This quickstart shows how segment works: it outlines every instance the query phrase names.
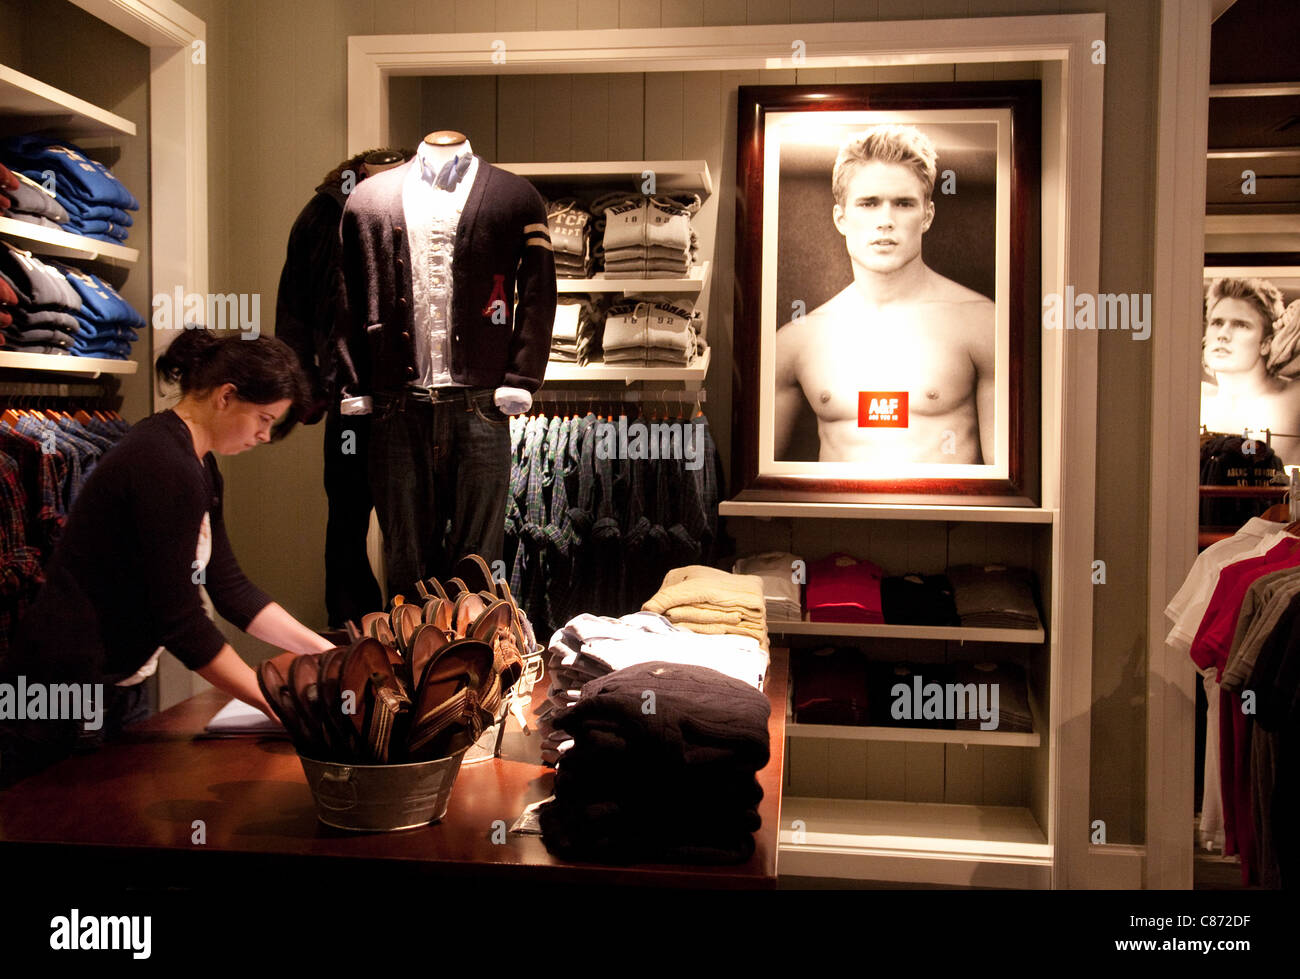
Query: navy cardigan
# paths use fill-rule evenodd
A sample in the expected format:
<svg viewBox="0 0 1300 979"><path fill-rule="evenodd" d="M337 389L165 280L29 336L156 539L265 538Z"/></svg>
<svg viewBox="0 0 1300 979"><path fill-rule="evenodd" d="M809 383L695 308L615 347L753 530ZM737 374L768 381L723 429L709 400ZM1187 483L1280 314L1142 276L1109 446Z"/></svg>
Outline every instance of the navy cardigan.
<svg viewBox="0 0 1300 979"><path fill-rule="evenodd" d="M528 180L491 165L479 156L476 176L457 228L453 257L450 373L455 382L473 387L513 386L536 392L544 379L556 309L556 278L544 201ZM419 159L375 175L358 184L349 196L340 227L347 308L337 329L343 396L398 393L416 379L411 270L402 191L409 170Z"/></svg>

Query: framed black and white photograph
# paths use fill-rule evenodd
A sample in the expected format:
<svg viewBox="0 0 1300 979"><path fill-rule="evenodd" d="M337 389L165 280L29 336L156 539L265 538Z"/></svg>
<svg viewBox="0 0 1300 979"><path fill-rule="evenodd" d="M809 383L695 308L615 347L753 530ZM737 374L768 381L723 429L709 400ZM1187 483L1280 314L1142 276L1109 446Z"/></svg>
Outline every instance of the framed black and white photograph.
<svg viewBox="0 0 1300 979"><path fill-rule="evenodd" d="M1204 433L1248 437L1267 443L1284 466L1300 465L1300 255L1246 254L1242 255L1207 255L1204 273L1205 297L1202 326L1201 426Z"/></svg>
<svg viewBox="0 0 1300 979"><path fill-rule="evenodd" d="M1037 82L741 87L739 113L735 350L739 378L733 446L742 499L839 499L1036 505L1038 446L1036 410L1039 294L1039 91Z"/></svg>

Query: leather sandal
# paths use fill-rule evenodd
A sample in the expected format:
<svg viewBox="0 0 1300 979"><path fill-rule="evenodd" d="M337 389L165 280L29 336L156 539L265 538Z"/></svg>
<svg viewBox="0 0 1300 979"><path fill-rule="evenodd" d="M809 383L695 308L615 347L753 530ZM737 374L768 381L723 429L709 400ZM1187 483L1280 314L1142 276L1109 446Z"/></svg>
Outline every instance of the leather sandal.
<svg viewBox="0 0 1300 979"><path fill-rule="evenodd" d="M499 674L502 691L510 691L523 673L523 658L516 641L514 631L516 627L515 611L506 600L499 600L478 616L470 629L470 636L491 646L494 651L494 669Z"/></svg>
<svg viewBox="0 0 1300 979"><path fill-rule="evenodd" d="M408 758L413 761L445 757L473 744L485 728L494 723L501 696L500 682L493 669L494 652L486 643L471 639L460 639L445 646L430 660L423 672L415 700L416 705L407 742Z"/></svg>
<svg viewBox="0 0 1300 979"><path fill-rule="evenodd" d="M501 597L498 593L490 568L484 558L477 554L471 554L462 558L455 566L454 573L457 579L464 581L469 589L478 592L488 591L495 599Z"/></svg>
<svg viewBox="0 0 1300 979"><path fill-rule="evenodd" d="M314 742L308 723L300 714L289 686L288 674L293 662L300 654L287 652L262 662L256 670L259 687L267 703L281 721L298 751L309 755Z"/></svg>
<svg viewBox="0 0 1300 979"><path fill-rule="evenodd" d="M405 715L409 713L411 700L393 667L388 648L376 639L368 637L360 640L346 653L340 677L340 696L351 692L354 711L351 720L371 759L378 764L388 763L392 746L403 742ZM396 743L393 739L395 734L400 736Z"/></svg>

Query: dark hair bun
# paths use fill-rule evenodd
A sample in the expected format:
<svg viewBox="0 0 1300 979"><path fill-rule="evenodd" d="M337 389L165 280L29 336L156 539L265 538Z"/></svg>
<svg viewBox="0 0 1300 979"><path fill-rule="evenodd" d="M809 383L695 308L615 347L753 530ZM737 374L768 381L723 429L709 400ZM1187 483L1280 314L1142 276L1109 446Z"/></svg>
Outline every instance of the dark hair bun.
<svg viewBox="0 0 1300 979"><path fill-rule="evenodd" d="M192 380L199 369L213 357L222 341L212 331L188 323L185 330L174 339L157 361L155 369L160 380L179 385L184 392L192 386L186 382Z"/></svg>

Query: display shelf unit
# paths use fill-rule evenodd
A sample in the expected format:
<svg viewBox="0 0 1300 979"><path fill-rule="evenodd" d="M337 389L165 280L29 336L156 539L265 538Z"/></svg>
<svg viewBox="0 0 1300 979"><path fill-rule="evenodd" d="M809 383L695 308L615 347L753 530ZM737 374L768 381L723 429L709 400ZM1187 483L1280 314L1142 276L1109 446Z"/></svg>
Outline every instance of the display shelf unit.
<svg viewBox="0 0 1300 979"><path fill-rule="evenodd" d="M549 187L567 185L587 188L622 186L641 188L652 173L655 192L670 191L686 191L699 193L703 199L713 194L713 183L707 160L680 160L675 161L603 161L548 163L500 163L498 167L525 177L537 184Z"/></svg>
<svg viewBox="0 0 1300 979"><path fill-rule="evenodd" d="M21 131L54 130L72 140L111 135L136 136L137 130L133 122L0 63L0 119L8 132Z"/></svg>
<svg viewBox="0 0 1300 979"><path fill-rule="evenodd" d="M104 374L135 374L138 368L137 362L102 358L91 358L19 352L0 349L0 368L13 368L25 370L36 370L62 373L89 374L93 376Z"/></svg>
<svg viewBox="0 0 1300 979"><path fill-rule="evenodd" d="M606 364L597 362L581 366L563 362L547 362L546 381L611 381L624 383L678 381L684 382L689 387L697 387L702 384L707 374L711 358L711 352L708 348L693 366L683 368L665 367L636 367Z"/></svg>
<svg viewBox="0 0 1300 979"><path fill-rule="evenodd" d="M135 264L139 256L138 250L124 245L117 245L60 230L32 224L7 217L0 216L0 234L26 250L38 255L80 260L109 260L126 264Z"/></svg>
<svg viewBox="0 0 1300 979"><path fill-rule="evenodd" d="M719 515L736 517L821 519L826 518L844 519L961 521L991 523L1053 524L1057 510L1027 507L915 505L888 503L856 503L760 501L737 498L719 503Z"/></svg>
<svg viewBox="0 0 1300 979"><path fill-rule="evenodd" d="M782 800L782 827L779 840L779 867L782 875L913 882L939 885L1039 889L1052 886L1053 849L1028 807L814 798L785 795Z"/></svg>
<svg viewBox="0 0 1300 979"><path fill-rule="evenodd" d="M1033 629L987 628L886 624L811 622L806 617L800 620L769 619L766 624L770 634L851 637L874 637L908 639L932 639L965 642L997 642L1039 644L1045 642L1045 632L1041 625Z"/></svg>
<svg viewBox="0 0 1300 979"><path fill-rule="evenodd" d="M609 278L603 273L596 277L584 279L557 279L557 291L561 294L584 293L621 293L625 296L666 293L701 293L708 283L711 263L706 261L700 265L693 266L689 276L681 278Z"/></svg>
<svg viewBox="0 0 1300 979"><path fill-rule="evenodd" d="M906 728L864 725L860 726L809 724L798 723L787 718L786 738L826 739L943 744L1003 746L1036 748L1041 745L1041 736L1036 732L1007 732L975 730Z"/></svg>

